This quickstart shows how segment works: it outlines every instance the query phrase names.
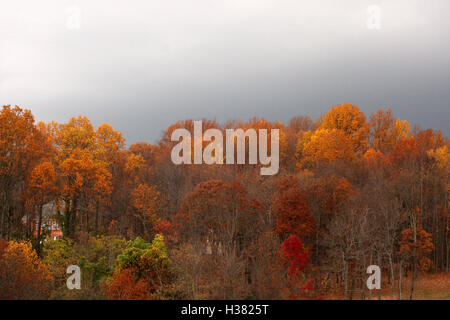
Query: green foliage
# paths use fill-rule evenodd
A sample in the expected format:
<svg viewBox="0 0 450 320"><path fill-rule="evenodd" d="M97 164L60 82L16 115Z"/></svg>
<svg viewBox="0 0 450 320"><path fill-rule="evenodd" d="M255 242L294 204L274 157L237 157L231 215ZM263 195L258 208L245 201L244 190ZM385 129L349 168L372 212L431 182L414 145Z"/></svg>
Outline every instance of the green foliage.
<svg viewBox="0 0 450 320"><path fill-rule="evenodd" d="M161 299L165 295L165 291L172 282L175 275L171 261L169 258L167 248L165 244L163 235L157 234L151 243L146 243L143 239L139 237L132 241L127 241L127 247L122 254L118 255L116 262L116 271L121 272L127 270L131 270L137 279L145 281L149 284L149 289L153 299Z"/></svg>
<svg viewBox="0 0 450 320"><path fill-rule="evenodd" d="M163 235L159 234L154 237L152 243L146 243L142 238L138 237L135 240L127 242L127 247L122 254L119 255L117 259L117 265L120 270L127 268L134 267L138 267L146 259L150 260L153 265L161 267L169 268L171 264L168 254Z"/></svg>
<svg viewBox="0 0 450 320"><path fill-rule="evenodd" d="M44 245L44 261L49 267L50 271L55 279L55 290L53 298L62 299L70 298L79 299L90 299L103 298L100 288L101 285L107 277L111 276L114 270L114 263L117 257L126 248L126 241L120 237L114 236L90 236L77 242L64 238L54 241L47 241ZM66 285L67 276L66 272L68 265L78 265L81 270L81 278L82 291L75 293L67 290Z"/></svg>
<svg viewBox="0 0 450 320"><path fill-rule="evenodd" d="M48 267L55 280L55 286L58 287L65 285L66 277L66 271L68 266L75 264L77 260L75 252L74 243L71 239L62 238L55 241L45 241L43 247L43 261Z"/></svg>

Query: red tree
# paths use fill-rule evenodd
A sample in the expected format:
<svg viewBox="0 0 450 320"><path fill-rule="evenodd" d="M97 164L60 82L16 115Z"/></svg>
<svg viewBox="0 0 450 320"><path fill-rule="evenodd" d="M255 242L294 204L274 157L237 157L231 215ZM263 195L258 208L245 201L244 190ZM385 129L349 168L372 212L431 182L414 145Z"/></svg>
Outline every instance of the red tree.
<svg viewBox="0 0 450 320"><path fill-rule="evenodd" d="M278 192L273 201L273 207L276 218L275 228L275 232L281 236L289 234L294 234L302 238L311 235L315 233L316 222L309 207L307 205L303 197L297 181L293 176L289 176L281 179L277 182L278 188Z"/></svg>
<svg viewBox="0 0 450 320"><path fill-rule="evenodd" d="M309 254L305 249L302 241L295 235L291 235L282 243L280 254L283 260L289 264L288 273L288 286L289 298L294 299L298 299L313 298L310 291L312 290L313 280L306 280L306 276L303 271L309 262Z"/></svg>

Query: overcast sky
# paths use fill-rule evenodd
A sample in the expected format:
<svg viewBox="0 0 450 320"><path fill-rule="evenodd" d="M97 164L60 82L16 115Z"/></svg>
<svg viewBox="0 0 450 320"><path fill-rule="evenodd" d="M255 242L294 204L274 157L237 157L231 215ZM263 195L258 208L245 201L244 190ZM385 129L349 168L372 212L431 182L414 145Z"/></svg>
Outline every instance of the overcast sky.
<svg viewBox="0 0 450 320"><path fill-rule="evenodd" d="M0 0L0 105L9 104L31 109L37 120L65 122L72 116L84 114L97 126L104 121L123 133L129 143L140 141L156 142L164 129L176 121L191 118L215 118L221 122L231 118L247 119L253 116L265 117L270 120L286 121L295 115L307 115L315 119L334 105L347 101L357 105L368 115L380 108L392 108L394 115L427 128L439 129L449 136L450 102L450 18L450 0L393 0L380 1L350 0L346 1L324 0L307 1L295 0L134 0L128 1L100 0L22 0L6 1ZM368 5L377 5L381 10L380 30L368 29Z"/></svg>

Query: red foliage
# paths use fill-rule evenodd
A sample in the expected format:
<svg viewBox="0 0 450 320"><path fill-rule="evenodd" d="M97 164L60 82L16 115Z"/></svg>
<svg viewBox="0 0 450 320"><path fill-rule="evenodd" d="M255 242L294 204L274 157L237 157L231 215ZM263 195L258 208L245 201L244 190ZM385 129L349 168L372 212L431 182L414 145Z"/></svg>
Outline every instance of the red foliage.
<svg viewBox="0 0 450 320"><path fill-rule="evenodd" d="M307 299L320 299L320 296L315 296L314 287L313 289L314 279L308 280L304 269L309 265L309 254L305 249L302 241L295 235L290 235L283 243L281 247L281 255L284 260L290 264L288 270L288 281L287 294L289 298L294 300Z"/></svg>
<svg viewBox="0 0 450 320"><path fill-rule="evenodd" d="M297 274L297 271L302 271L309 262L309 257L308 252L304 252L304 247L302 241L295 235L291 235L283 242L281 252L285 259L290 262L289 273L291 275Z"/></svg>

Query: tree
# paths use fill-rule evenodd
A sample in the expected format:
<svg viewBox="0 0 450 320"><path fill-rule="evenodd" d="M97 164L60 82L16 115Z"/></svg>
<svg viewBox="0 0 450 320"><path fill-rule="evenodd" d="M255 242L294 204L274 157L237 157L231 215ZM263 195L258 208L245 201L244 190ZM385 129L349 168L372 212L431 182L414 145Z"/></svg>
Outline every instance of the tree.
<svg viewBox="0 0 450 320"><path fill-rule="evenodd" d="M300 162L299 167L311 167L334 162L340 160L348 161L353 160L355 156L352 139L342 130L340 129L319 129L313 133L306 133L299 141L297 147L297 151Z"/></svg>
<svg viewBox="0 0 450 320"><path fill-rule="evenodd" d="M118 255L116 262L116 268L113 277L107 281L105 291L109 297L116 299L127 299L131 297L143 299L153 298L158 299L163 297L164 293L164 287L168 285L173 279L173 272L171 266L172 263L168 256L167 249L164 242L164 237L157 234L151 243L147 243L141 238L137 238L133 241L127 242L127 247L122 254Z"/></svg>
<svg viewBox="0 0 450 320"><path fill-rule="evenodd" d="M56 182L57 184L57 175L52 163L48 161L45 161L36 166L31 173L30 181L30 185L31 197L35 206L37 207L38 218L37 227L37 240L36 251L38 256L40 256L41 248L41 233L43 209L44 205L49 202L56 198L58 188Z"/></svg>
<svg viewBox="0 0 450 320"><path fill-rule="evenodd" d="M46 265L40 260L30 243L22 242L10 241L0 256L0 299L14 300L45 299L49 296L53 279Z"/></svg>
<svg viewBox="0 0 450 320"><path fill-rule="evenodd" d="M111 193L111 175L107 169L100 163L94 160L92 155L88 150L78 149L74 149L70 156L62 161L59 165L61 184L61 191L62 199L65 205L63 217L63 230L64 234L70 237L74 236L76 230L77 216L82 207L88 208L89 202L98 196ZM88 211L85 209L83 213L86 217L85 223L86 229L88 225L87 218Z"/></svg>
<svg viewBox="0 0 450 320"><path fill-rule="evenodd" d="M227 183L217 180L211 180L197 185L194 190L186 195L181 202L180 209L175 220L180 241L191 244L195 250L203 254L203 259L210 261L210 269L206 270L202 277L211 279L211 286L216 287L212 296L223 299L241 298L247 288L242 288L249 280L245 273L249 267L246 253L250 246L256 239L262 227L262 215L260 203L248 199L248 191L238 182Z"/></svg>
<svg viewBox="0 0 450 320"><path fill-rule="evenodd" d="M53 279L51 288L30 289L29 296L59 299L165 299L169 298L218 299L247 299L311 298L320 291L350 299L359 291L361 300L366 298L367 265L375 264L380 266L395 299L398 291L400 300L404 272L412 274L410 298L421 283L416 279L418 275L448 271L450 266L449 155L450 141L437 130L410 129L408 122L395 118L390 110L377 110L368 121L357 106L346 103L334 107L315 122L307 117L293 117L288 124L254 117L245 122L235 118L222 125L213 120L202 119L203 130L217 127L224 135L227 129L262 130L279 129L280 173L276 176L260 176L260 165L175 165L171 160L173 130L183 128L193 133L193 120L179 121L170 126L155 145L141 142L126 147L124 136L105 122L95 129L89 120L82 116L72 118L66 123L35 123L31 111L5 105L0 112L0 234L0 273L9 281L11 275L21 274L13 284L30 281L23 274L23 250L10 251L9 246L21 239L31 240L38 257ZM63 231L63 240L43 241L42 208L55 201L56 217ZM67 265L80 265L82 277L82 290L66 290ZM38 223L37 238L31 224L36 217ZM19 287L0 287L1 290L21 291ZM246 158L250 151L245 140ZM9 255L10 267L3 259Z"/></svg>
<svg viewBox="0 0 450 320"><path fill-rule="evenodd" d="M148 236L151 229L154 226L160 221L157 215L158 205L158 193L155 186L149 186L146 184L141 184L133 191L133 206L136 211L134 215L143 225L145 234Z"/></svg>
<svg viewBox="0 0 450 320"><path fill-rule="evenodd" d="M117 269L114 273L108 285L104 289L109 300L150 300L150 291L149 284L145 278L138 279L137 277L131 268L127 269L122 269L124 270Z"/></svg>
<svg viewBox="0 0 450 320"><path fill-rule="evenodd" d="M75 243L70 239L66 238L62 238L55 241L45 241L42 250L42 259L44 263L48 266L49 271L54 279L53 286L56 289L63 287L66 291L67 287L66 285L67 275L66 271L69 265L76 265L78 261L76 253Z"/></svg>
<svg viewBox="0 0 450 320"><path fill-rule="evenodd" d="M347 179L334 174L330 176L320 176L317 178L306 175L302 177L300 187L303 195L308 206L311 210L317 223L315 237L314 265L319 265L320 261L325 262L321 258L326 258L324 245L322 243L324 239L330 232L328 228L331 220L344 206L354 192L353 188Z"/></svg>
<svg viewBox="0 0 450 320"><path fill-rule="evenodd" d="M97 129L95 133L97 148L95 156L96 160L101 162L111 175L111 185L110 192L106 193L98 192L94 195L94 202L92 205L95 216L95 220L94 227L95 233L99 233L100 213L102 212L104 216L108 215L111 220L114 216L113 210L118 209L116 205L120 198L121 183L122 185L124 183L122 174L123 170L125 155L125 139L120 132L114 130L112 126L106 123L102 123Z"/></svg>
<svg viewBox="0 0 450 320"><path fill-rule="evenodd" d="M427 233L422 227L420 220L421 214L420 209L417 208L409 213L410 227L402 231L402 237L400 249L401 253L411 258L412 262L412 276L410 296L410 300L412 301L415 287L415 281L417 277L417 273L418 263L420 268L427 270L431 268L432 262L427 256L434 248L431 234Z"/></svg>
<svg viewBox="0 0 450 320"><path fill-rule="evenodd" d="M0 239L11 233L10 222L13 209L19 205L21 195L30 170L39 159L37 135L33 116L29 110L22 109L17 106L13 107L5 105L0 112L0 208L1 212L0 223ZM23 217L19 217L19 221Z"/></svg>
<svg viewBox="0 0 450 320"><path fill-rule="evenodd" d="M295 235L290 235L283 243L281 249L281 254L290 264L288 272L291 275L295 275L298 271L302 271L309 262L309 257L308 253L304 251L304 247L302 241Z"/></svg>
<svg viewBox="0 0 450 320"><path fill-rule="evenodd" d="M82 232L76 241L67 238L63 238L53 241L45 241L43 248L43 261L47 266L53 277L55 279L51 299L104 299L103 284L105 280L113 275L116 260L118 255L122 253L126 246L126 240L117 236L93 236ZM67 286L66 281L68 276L66 272L69 265L76 265L80 267L81 275L81 290L67 290Z"/></svg>
<svg viewBox="0 0 450 320"><path fill-rule="evenodd" d="M319 129L326 129L331 130L335 129L342 130L346 135L350 137L353 143L353 150L357 153L364 153L367 147L367 141L369 128L366 122L366 118L363 112L360 111L358 107L347 102L341 105L338 105L332 108L323 116L321 125L320 125Z"/></svg>
<svg viewBox="0 0 450 320"><path fill-rule="evenodd" d="M246 240L254 236L255 226L252 222L256 219L259 208L259 203L248 199L248 193L242 185L238 182L227 183L217 180L213 180L198 184L193 191L187 194L183 199L177 217L178 229L182 240L194 242L205 250L209 244L213 253L240 251L246 246ZM249 231L253 228L253 232Z"/></svg>
<svg viewBox="0 0 450 320"><path fill-rule="evenodd" d="M295 235L290 235L282 244L280 254L281 258L289 265L287 276L289 280L288 283L289 286L288 291L289 292L288 296L292 299L302 299L310 296L310 292L312 289L313 280L305 281L305 275L301 273L309 263L309 254L305 250L302 241Z"/></svg>
<svg viewBox="0 0 450 320"><path fill-rule="evenodd" d="M123 143L121 135L105 124L100 127L97 135L89 120L85 117L80 116L71 118L67 124L58 125L55 138L57 150L56 157L58 171L61 183L61 196L64 207L62 218L64 234L73 238L76 230L77 219L83 218L85 230L89 231L89 213L92 207L98 208L98 204L101 198L111 193L111 174L108 169L108 161L114 151L118 151Z"/></svg>
<svg viewBox="0 0 450 320"><path fill-rule="evenodd" d="M408 121L403 121L399 119L395 120L393 117L391 109L387 109L386 111L379 109L376 113L372 114L370 118L370 133L373 147L377 150L381 151L384 154L391 152L394 148L397 142L408 137L410 129Z"/></svg>
<svg viewBox="0 0 450 320"><path fill-rule="evenodd" d="M416 239L414 239L414 233L410 227L402 231L401 247L401 251L411 257L416 254L416 258L419 263L419 268L425 271L431 270L432 265L432 261L427 256L433 251L434 247L432 240L432 235L426 232L420 224L417 226Z"/></svg>
<svg viewBox="0 0 450 320"><path fill-rule="evenodd" d="M293 234L303 238L314 234L316 230L316 223L311 211L304 199L297 180L292 175L284 178L280 178L277 184L278 192L273 201L274 214L276 218L275 227L275 232L283 238L289 234Z"/></svg>

